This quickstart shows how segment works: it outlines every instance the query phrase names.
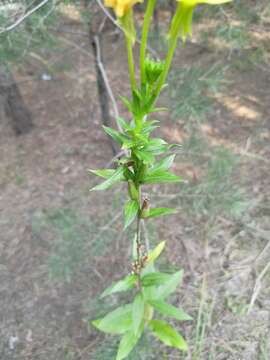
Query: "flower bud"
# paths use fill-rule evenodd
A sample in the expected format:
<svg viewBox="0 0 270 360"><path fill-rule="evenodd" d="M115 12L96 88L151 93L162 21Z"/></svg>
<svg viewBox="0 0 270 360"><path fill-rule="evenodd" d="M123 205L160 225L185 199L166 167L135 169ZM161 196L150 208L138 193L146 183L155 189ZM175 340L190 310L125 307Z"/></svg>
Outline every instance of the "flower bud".
<svg viewBox="0 0 270 360"><path fill-rule="evenodd" d="M148 198L145 198L143 201L140 217L143 218L147 218L149 216L150 210L150 203Z"/></svg>
<svg viewBox="0 0 270 360"><path fill-rule="evenodd" d="M153 60L148 57L147 57L145 61L145 72L146 78L148 83L152 85L157 81L162 72L164 68L164 62L156 61Z"/></svg>

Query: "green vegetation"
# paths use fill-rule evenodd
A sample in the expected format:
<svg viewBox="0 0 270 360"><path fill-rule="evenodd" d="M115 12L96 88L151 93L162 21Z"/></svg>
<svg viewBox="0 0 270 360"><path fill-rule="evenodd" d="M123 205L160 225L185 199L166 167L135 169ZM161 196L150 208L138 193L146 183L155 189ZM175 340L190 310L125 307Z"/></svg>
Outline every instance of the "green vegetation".
<svg viewBox="0 0 270 360"><path fill-rule="evenodd" d="M30 56L42 47L43 51L46 49L54 49L58 43L57 39L48 30L48 26L51 26L56 23L57 17L57 13L54 9L54 5L48 4L27 18L22 24L11 31L0 34L0 62L20 62ZM0 14L0 23L3 28L9 25L11 14L9 10L8 12Z"/></svg>
<svg viewBox="0 0 270 360"><path fill-rule="evenodd" d="M213 96L223 88L224 88L224 79L226 71L226 67L222 67L218 65L214 65L209 69L204 69L200 66L186 66L180 69L174 69L169 79L169 85L168 94L170 101L170 107L174 119L179 118L185 121L186 125L190 119L198 121L205 119L206 115L212 111L213 100Z"/></svg>

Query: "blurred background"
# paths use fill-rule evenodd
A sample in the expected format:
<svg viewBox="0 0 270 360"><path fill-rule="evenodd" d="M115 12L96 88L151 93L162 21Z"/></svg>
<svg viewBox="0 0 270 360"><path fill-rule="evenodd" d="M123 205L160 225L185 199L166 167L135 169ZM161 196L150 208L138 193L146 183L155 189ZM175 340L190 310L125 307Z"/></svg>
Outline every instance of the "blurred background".
<svg viewBox="0 0 270 360"><path fill-rule="evenodd" d="M127 301L126 294L101 301L98 296L104 288L130 271L130 248L132 231L123 232L122 208L126 198L126 188L119 186L102 193L90 193L89 189L98 181L86 170L112 166L112 159L119 151L102 130L102 123L116 127L115 116L119 111L123 117L129 117L120 100L119 95L129 96L125 47L121 32L104 14L98 3L92 0L71 1L41 0L1 0L0 8L0 360L112 360L115 355L118 338L103 335L90 326L89 320L105 313L122 301ZM128 360L170 359L215 360L270 360L270 354L270 220L270 7L269 0L235 0L232 4L221 7L199 6L194 15L193 38L178 48L166 88L159 103L170 109L158 115L162 125L156 132L171 143L181 143L173 171L185 179L184 184L144 188L156 206L175 206L179 211L177 215L147 223L147 232L152 246L163 240L167 241L166 254L160 259L160 268L168 270L183 268L185 273L182 285L171 299L175 305L183 307L194 318L190 323L176 323L190 345L189 353L184 355L165 347L146 333ZM176 2L160 0L156 9L150 39L150 51L153 57L163 57L167 46L166 33ZM144 4L136 6L135 15L139 34L144 12Z"/></svg>

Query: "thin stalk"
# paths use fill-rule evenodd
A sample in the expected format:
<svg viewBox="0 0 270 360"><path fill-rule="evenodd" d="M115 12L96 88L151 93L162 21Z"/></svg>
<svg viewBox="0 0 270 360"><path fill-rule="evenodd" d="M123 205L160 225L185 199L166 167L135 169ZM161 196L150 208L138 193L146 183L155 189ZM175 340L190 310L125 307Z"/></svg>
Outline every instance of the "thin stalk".
<svg viewBox="0 0 270 360"><path fill-rule="evenodd" d="M138 213L137 220L136 237L137 254L137 261L140 261L140 248L141 244L140 240L141 230L141 219L139 214Z"/></svg>
<svg viewBox="0 0 270 360"><path fill-rule="evenodd" d="M140 212L139 210L137 217L137 221L136 236L137 254L137 259L139 262L140 258L140 254L141 238L141 219ZM141 190L139 185L138 184L137 191L138 189L139 199L139 207L141 210Z"/></svg>
<svg viewBox="0 0 270 360"><path fill-rule="evenodd" d="M137 219L136 236L136 241L137 259L137 263L140 264L141 262L141 221L140 210L139 211L137 215ZM142 209L141 208L141 190L139 184L137 188L139 195L139 209ZM139 288L141 288L141 283L140 274L141 268L138 274L138 278Z"/></svg>
<svg viewBox="0 0 270 360"><path fill-rule="evenodd" d="M157 99L164 84L171 66L172 61L175 51L177 44L180 31L181 13L181 5L182 4L178 3L177 12L176 10L175 16L172 22L170 33L171 34L170 45L165 61L164 65L164 69L161 75L156 88L154 92L155 99Z"/></svg>
<svg viewBox="0 0 270 360"><path fill-rule="evenodd" d="M141 80L141 84L143 84L146 82L145 71L144 72L145 55L147 46L147 42L149 31L151 20L154 10L156 2L156 0L148 0L147 6L144 18L143 26L142 30L142 34L140 50L140 68Z"/></svg>
<svg viewBox="0 0 270 360"><path fill-rule="evenodd" d="M133 56L132 42L129 36L125 35L127 51L128 62L130 79L131 88L132 90L137 88L136 80L135 75L135 68Z"/></svg>

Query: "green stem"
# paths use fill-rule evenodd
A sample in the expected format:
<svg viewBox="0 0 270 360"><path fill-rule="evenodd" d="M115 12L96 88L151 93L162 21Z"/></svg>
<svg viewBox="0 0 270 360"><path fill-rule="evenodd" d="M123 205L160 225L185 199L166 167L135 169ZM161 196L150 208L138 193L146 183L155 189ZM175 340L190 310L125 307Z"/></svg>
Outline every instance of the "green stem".
<svg viewBox="0 0 270 360"><path fill-rule="evenodd" d="M137 261L139 265L141 262L141 222L140 209L137 216L136 239L137 257ZM141 210L141 190L139 184L137 187L137 190L139 194L139 207ZM139 289L141 289L141 278L140 274L141 270L140 268L138 275L138 279Z"/></svg>
<svg viewBox="0 0 270 360"><path fill-rule="evenodd" d="M146 81L144 68L145 56L147 46L147 42L149 31L151 20L156 2L156 0L148 0L146 11L145 13L143 26L142 30L142 34L140 50L140 68L141 80L141 84L144 84Z"/></svg>
<svg viewBox="0 0 270 360"><path fill-rule="evenodd" d="M130 78L131 89L133 90L134 88L134 91L137 87L135 75L135 68L133 56L132 42L129 36L125 35L127 51L128 62Z"/></svg>
<svg viewBox="0 0 270 360"><path fill-rule="evenodd" d="M170 31L170 45L165 61L164 65L164 69L160 77L156 88L154 92L155 99L157 99L165 82L171 66L172 61L175 51L177 44L180 31L181 15L181 5L179 2L178 5L176 12L172 21L172 23Z"/></svg>

